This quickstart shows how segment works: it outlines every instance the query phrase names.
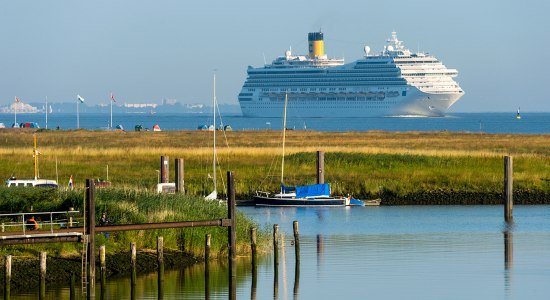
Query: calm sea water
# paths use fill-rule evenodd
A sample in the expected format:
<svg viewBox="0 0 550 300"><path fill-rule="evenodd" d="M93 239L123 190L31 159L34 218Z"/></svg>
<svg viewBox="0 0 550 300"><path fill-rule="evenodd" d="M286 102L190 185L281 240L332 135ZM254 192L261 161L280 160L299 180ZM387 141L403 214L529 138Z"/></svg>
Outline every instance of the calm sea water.
<svg viewBox="0 0 550 300"><path fill-rule="evenodd" d="M550 206L514 206L515 223L510 229L504 224L502 206L406 206L402 207L296 208L267 208L241 207L237 208L270 230L273 224L279 224L283 237L279 254L279 266L275 273L272 255L261 258L254 273L249 259L239 259L237 270L237 299L493 299L548 299L550 290ZM159 292L156 272L139 276L133 292L136 299L157 299L160 293L163 299L228 299L228 271L225 262L211 265L206 281L204 264L184 269L166 271L162 288ZM110 278L104 291L104 299L131 299L132 291L129 277ZM292 223L298 219L300 227L301 252L300 263L296 265L292 236ZM65 288L48 288L48 298L68 298L69 290ZM36 292L12 297L16 299L35 299ZM97 299L101 299L101 288L97 287Z"/></svg>
<svg viewBox="0 0 550 300"><path fill-rule="evenodd" d="M337 131L361 131L374 130L397 131L452 131L502 133L526 133L531 134L550 133L550 113L522 113L522 119L517 120L514 113L455 113L445 117L437 118L402 117L358 118L337 117L333 118L312 118L302 119L292 118L287 121L287 127L298 130ZM116 125L120 124L126 130L134 130L135 124L151 129L156 123L164 130L195 130L201 125L213 123L212 117L205 114L162 114L115 114L112 122ZM235 115L222 116L223 125L229 125L235 130L249 129L258 130L272 129L277 130L282 129L282 118L246 118ZM109 114L80 114L80 127L88 129L108 128ZM54 114L48 115L48 128L52 129L58 126L62 129L73 129L77 127L76 114ZM42 128L46 127L44 114L17 114L18 122L37 122ZM10 127L14 120L14 116L10 114L0 114L0 122Z"/></svg>

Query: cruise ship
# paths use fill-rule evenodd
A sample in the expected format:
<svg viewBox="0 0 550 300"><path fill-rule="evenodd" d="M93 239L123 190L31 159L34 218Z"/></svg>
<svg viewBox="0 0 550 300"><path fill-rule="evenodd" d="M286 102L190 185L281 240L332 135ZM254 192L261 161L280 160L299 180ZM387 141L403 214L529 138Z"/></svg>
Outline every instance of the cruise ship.
<svg viewBox="0 0 550 300"><path fill-rule="evenodd" d="M300 118L319 117L367 117L390 116L422 116L433 117L444 116L450 106L463 96L464 92L453 78L459 74L457 70L448 68L434 56L420 52L413 53L405 47L402 41L398 40L396 32L392 32L383 49L379 54L371 54L369 45L364 47L364 58L346 64L343 59L328 58L324 50L323 32L312 32L308 34L309 55L293 55L289 49L284 56L278 57L270 64L257 68L249 66L247 70L247 77L238 97L243 116L248 117L283 117L284 99L287 94L287 116Z"/></svg>

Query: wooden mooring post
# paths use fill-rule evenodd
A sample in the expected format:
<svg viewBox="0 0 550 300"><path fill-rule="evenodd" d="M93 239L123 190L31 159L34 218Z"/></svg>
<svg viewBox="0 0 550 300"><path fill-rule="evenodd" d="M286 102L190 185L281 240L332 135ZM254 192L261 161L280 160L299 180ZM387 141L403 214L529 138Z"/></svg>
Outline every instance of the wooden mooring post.
<svg viewBox="0 0 550 300"><path fill-rule="evenodd" d="M157 239L157 262L160 269L160 266L164 264L163 247L163 238L162 236L158 236Z"/></svg>
<svg viewBox="0 0 550 300"><path fill-rule="evenodd" d="M206 234L205 237L205 251L204 256L205 264L208 265L209 263L210 254L211 248L211 234Z"/></svg>
<svg viewBox="0 0 550 300"><path fill-rule="evenodd" d="M210 262L209 264L211 245L211 234L206 234L205 237L205 251L204 255L205 265L205 274L204 272L205 278L204 277L205 283L205 299L210 299L210 284L209 286L210 279L209 272L209 268Z"/></svg>
<svg viewBox="0 0 550 300"><path fill-rule="evenodd" d="M228 170L227 175L227 184L228 198L227 202L228 212L228 217L230 224L228 227L229 257L230 273L229 278L230 276L229 287L230 288L229 295L229 299L236 299L236 280L237 276L236 271L236 217L235 208L236 204L235 193L235 188L233 172Z"/></svg>
<svg viewBox="0 0 550 300"><path fill-rule="evenodd" d="M135 270L136 268L136 254L137 252L136 248L136 244L135 242L131 242L130 245L131 264L132 269Z"/></svg>
<svg viewBox="0 0 550 300"><path fill-rule="evenodd" d="M300 250L299 231L299 226L298 221L293 221L293 230L294 236L295 254L295 259L297 264L299 263L300 259Z"/></svg>
<svg viewBox="0 0 550 300"><path fill-rule="evenodd" d="M11 277L11 273L12 274L11 270L12 266L12 256L10 255L6 255L8 256L5 256L5 268L4 287L4 299L10 299Z"/></svg>
<svg viewBox="0 0 550 300"><path fill-rule="evenodd" d="M252 266L255 267L256 265L256 259L257 253L256 255L257 247L257 231L256 227L254 227L250 229L250 236L252 261Z"/></svg>
<svg viewBox="0 0 550 300"><path fill-rule="evenodd" d="M106 250L105 245L101 245L99 248L100 269L100 274L101 294L101 298L105 300L106 292Z"/></svg>
<svg viewBox="0 0 550 300"><path fill-rule="evenodd" d="M322 151L317 151L317 161L316 165L317 175L317 184L323 184L324 182L324 152Z"/></svg>
<svg viewBox="0 0 550 300"><path fill-rule="evenodd" d="M160 182L163 183L168 183L169 181L169 157L167 156L161 156L161 178Z"/></svg>
<svg viewBox="0 0 550 300"><path fill-rule="evenodd" d="M46 276L47 262L46 264L47 258L47 253L45 252L40 252L39 257L39 264L40 268L39 275L40 286L39 291L39 298L41 299L45 299L45 288L46 290L45 284Z"/></svg>
<svg viewBox="0 0 550 300"><path fill-rule="evenodd" d="M505 156L504 159L504 217L506 222L513 222L513 161L511 156Z"/></svg>
<svg viewBox="0 0 550 300"><path fill-rule="evenodd" d="M183 158L176 158L175 161L175 192L178 193L185 193L184 182L184 162Z"/></svg>
<svg viewBox="0 0 550 300"><path fill-rule="evenodd" d="M131 299L135 299L135 290L137 281L136 264L137 260L136 256L137 252L136 247L136 243L131 241L130 246L130 256L132 272L131 277Z"/></svg>
<svg viewBox="0 0 550 300"><path fill-rule="evenodd" d="M273 239L274 261L274 272L273 293L273 299L277 299L278 297L278 275L279 255L278 251L279 249L279 225L274 223L273 228Z"/></svg>
<svg viewBox="0 0 550 300"><path fill-rule="evenodd" d="M252 274L251 287L251 300L255 300L256 298L257 282L257 261L256 263L257 255L257 231L256 227L254 227L250 229L251 248L252 256L252 269L251 276Z"/></svg>
<svg viewBox="0 0 550 300"><path fill-rule="evenodd" d="M89 297L95 298L95 185L93 179L86 179L86 217L85 221L86 225L85 232L87 236L87 249L86 262L87 270L86 274L87 278L87 288L86 290L88 298Z"/></svg>

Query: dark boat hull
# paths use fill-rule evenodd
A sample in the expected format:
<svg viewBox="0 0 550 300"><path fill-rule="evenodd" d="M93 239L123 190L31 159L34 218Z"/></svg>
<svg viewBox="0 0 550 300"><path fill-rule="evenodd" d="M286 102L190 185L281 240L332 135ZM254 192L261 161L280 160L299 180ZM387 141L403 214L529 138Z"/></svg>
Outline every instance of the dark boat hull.
<svg viewBox="0 0 550 300"><path fill-rule="evenodd" d="M282 198L259 196L254 196L254 202L256 206L346 206L346 199L328 198L317 198L313 199L297 198Z"/></svg>

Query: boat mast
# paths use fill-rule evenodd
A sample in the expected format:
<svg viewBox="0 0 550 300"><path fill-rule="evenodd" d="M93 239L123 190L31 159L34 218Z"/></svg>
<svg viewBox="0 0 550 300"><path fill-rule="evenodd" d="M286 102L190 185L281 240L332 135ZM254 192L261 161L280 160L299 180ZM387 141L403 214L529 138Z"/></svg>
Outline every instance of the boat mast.
<svg viewBox="0 0 550 300"><path fill-rule="evenodd" d="M282 153L282 157L281 176L281 194L282 192L282 186L284 182L283 177L284 179L284 168L285 148L286 128L286 114L288 98L288 96L285 92L284 112L283 123L283 134Z"/></svg>
<svg viewBox="0 0 550 300"><path fill-rule="evenodd" d="M218 191L217 190L217 186L216 165L216 159L217 161L216 154L216 73L214 70L213 83L213 130L213 174L214 192Z"/></svg>
<svg viewBox="0 0 550 300"><path fill-rule="evenodd" d="M33 159L34 157L34 179L37 180L39 175L38 172L38 156L37 143L37 139L36 134L33 134L34 140Z"/></svg>
<svg viewBox="0 0 550 300"><path fill-rule="evenodd" d="M110 104L110 128L108 128L112 130L113 126L113 122L112 113L113 104L112 97L113 99L113 95L111 92L111 99L109 100Z"/></svg>
<svg viewBox="0 0 550 300"><path fill-rule="evenodd" d="M46 113L46 117L45 121L46 123L46 127L44 128L48 129L48 109L49 111L48 106L48 99L46 95L46 105L45 109Z"/></svg>

